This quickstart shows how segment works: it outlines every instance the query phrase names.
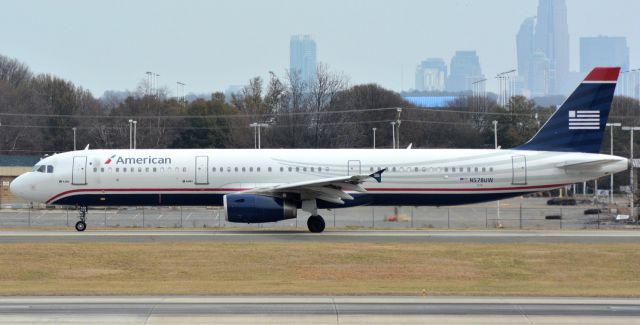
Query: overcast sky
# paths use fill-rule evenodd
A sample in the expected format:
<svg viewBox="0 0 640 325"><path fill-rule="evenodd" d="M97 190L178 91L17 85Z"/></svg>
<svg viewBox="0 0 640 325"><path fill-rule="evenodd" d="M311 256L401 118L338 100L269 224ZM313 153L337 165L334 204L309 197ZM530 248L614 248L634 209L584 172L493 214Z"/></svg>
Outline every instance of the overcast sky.
<svg viewBox="0 0 640 325"><path fill-rule="evenodd" d="M142 1L105 1L69 0L43 1L2 1L2 17L0 21L0 54L16 58L30 66L33 71L52 73L90 90L98 97L106 90L134 89L145 76L146 70L160 73L160 84L168 87L175 94L175 81L186 82L187 92L206 93L245 83L253 76L267 76L269 70L283 76L289 64L289 37L294 34L311 34L318 45L318 60L327 63L332 70L341 71L349 76L351 84L372 82L396 90L413 88L414 69L420 60L430 57L442 57L448 65L455 50L478 50L484 75L492 77L497 73L516 67L515 36L522 21L527 17L536 16L537 0L452 0L428 1L406 0L324 0L310 1L292 0L168 1L164 0ZM631 54L631 68L640 66L640 0L567 0L572 70L579 70L578 41L580 36L627 36ZM497 89L498 82L494 78L486 85L490 89Z"/></svg>

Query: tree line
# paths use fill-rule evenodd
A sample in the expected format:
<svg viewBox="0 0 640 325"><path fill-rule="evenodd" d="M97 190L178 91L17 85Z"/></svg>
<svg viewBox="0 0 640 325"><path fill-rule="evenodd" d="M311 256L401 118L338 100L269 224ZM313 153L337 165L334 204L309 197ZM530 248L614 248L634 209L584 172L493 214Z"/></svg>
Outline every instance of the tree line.
<svg viewBox="0 0 640 325"><path fill-rule="evenodd" d="M0 154L44 154L73 150L73 128L76 128L78 150L88 144L93 148L129 148L129 119L137 121L137 148L254 148L256 129L250 127L254 122L265 126L260 129L262 148L365 148L373 146L373 128L376 128L376 146L392 148L392 122L400 121L398 132L400 147L411 145L415 148L494 148L493 120L498 121L498 144L506 148L522 144L532 136L554 111L555 107L541 107L521 96L513 96L503 108L490 97L461 96L443 109L426 109L414 107L398 94L375 84L350 85L347 76L330 70L328 66L319 63L313 80L303 80L298 73L287 71L283 78L272 72L266 80L259 77L252 78L242 90L228 97L220 92L213 92L209 98L185 102L169 96L166 89L153 93L144 80L124 99L106 95L97 99L87 90L71 82L49 74L34 74L25 64L0 54ZM639 101L626 97L615 97L610 120L640 125ZM623 155L630 147L622 141L616 141L616 154ZM616 130L617 140L629 135ZM608 152L609 146L605 140L602 151Z"/></svg>

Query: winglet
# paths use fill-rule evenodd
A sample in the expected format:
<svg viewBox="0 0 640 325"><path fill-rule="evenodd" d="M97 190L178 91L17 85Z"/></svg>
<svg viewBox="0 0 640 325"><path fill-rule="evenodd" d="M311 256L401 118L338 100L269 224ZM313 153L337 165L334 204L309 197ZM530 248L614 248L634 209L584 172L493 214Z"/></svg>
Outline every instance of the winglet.
<svg viewBox="0 0 640 325"><path fill-rule="evenodd" d="M386 168L381 170L380 170L374 173L369 175L369 177L374 178L379 184L381 181L381 179L382 173L386 171L388 169Z"/></svg>
<svg viewBox="0 0 640 325"><path fill-rule="evenodd" d="M90 144L86 144L88 145L83 149L85 150L89 150L89 148Z"/></svg>

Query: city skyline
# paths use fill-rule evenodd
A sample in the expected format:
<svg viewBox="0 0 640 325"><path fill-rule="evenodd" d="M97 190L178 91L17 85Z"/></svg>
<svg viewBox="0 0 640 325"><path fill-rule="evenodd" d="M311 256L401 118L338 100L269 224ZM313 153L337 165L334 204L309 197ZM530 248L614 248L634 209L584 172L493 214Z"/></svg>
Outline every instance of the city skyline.
<svg viewBox="0 0 640 325"><path fill-rule="evenodd" d="M374 83L396 91L411 89L414 83L416 63L430 57L451 58L457 50L475 50L480 59L482 71L488 79L487 90L496 91L498 86L495 74L517 67L515 36L521 23L537 12L538 0L516 2L503 0L477 2L463 1L440 2L326 1L323 6L286 1L274 5L250 0L231 2L223 1L212 3L197 1L182 4L164 1L150 2L96 4L73 0L58 2L10 2L4 6L11 14L0 22L0 53L17 59L31 67L34 72L54 74L90 90L98 97L106 90L134 90L146 71L156 71L159 75L159 85L168 87L172 94L177 80L186 83L186 92L205 93L224 90L231 85L245 84L254 76L268 77L269 70L283 77L289 66L288 43L292 35L310 34L318 45L318 62L326 63L332 71L342 72L349 76L351 84ZM640 8L640 3L620 0L610 2L567 0L567 14L571 61L570 71L579 71L579 38L601 35L627 37L631 67L638 61L640 40L636 35L640 24L632 15ZM424 19L426 12L439 12Z"/></svg>

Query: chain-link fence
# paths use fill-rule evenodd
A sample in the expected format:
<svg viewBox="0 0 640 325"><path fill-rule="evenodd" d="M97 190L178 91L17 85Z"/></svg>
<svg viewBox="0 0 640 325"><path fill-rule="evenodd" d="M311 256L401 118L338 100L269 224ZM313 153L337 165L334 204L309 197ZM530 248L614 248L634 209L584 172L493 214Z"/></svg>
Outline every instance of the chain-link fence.
<svg viewBox="0 0 640 325"><path fill-rule="evenodd" d="M546 206L527 206L525 199L523 204L507 204L499 208L494 204L446 207L361 207L318 211L325 219L327 228L380 229L483 229L499 228L518 229L592 229L622 227L628 224L626 220L618 220L617 213L602 211L589 205L568 207ZM148 207L104 208L96 207L89 210L87 222L89 228L274 228L289 228L306 229L306 221L309 214L300 210L297 218L273 223L255 224L242 224L226 222L223 208L191 207ZM0 209L0 228L39 227L72 227L78 219L78 212L72 209L56 208L48 209L22 208L22 209Z"/></svg>

